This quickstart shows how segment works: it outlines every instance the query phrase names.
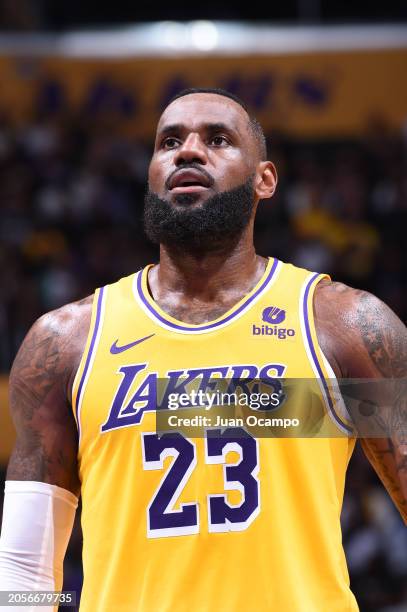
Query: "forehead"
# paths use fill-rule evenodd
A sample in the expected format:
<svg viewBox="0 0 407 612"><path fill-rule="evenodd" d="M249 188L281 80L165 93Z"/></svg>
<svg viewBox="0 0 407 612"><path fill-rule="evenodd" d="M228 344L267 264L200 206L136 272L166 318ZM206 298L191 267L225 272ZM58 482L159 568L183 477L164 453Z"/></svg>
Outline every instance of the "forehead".
<svg viewBox="0 0 407 612"><path fill-rule="evenodd" d="M167 125L176 124L181 124L190 129L197 129L207 124L222 123L242 134L248 132L248 123L249 119L247 114L241 106L233 100L226 97L214 94L199 93L197 94L190 94L177 99L168 106L163 113L158 123L157 132L163 130Z"/></svg>

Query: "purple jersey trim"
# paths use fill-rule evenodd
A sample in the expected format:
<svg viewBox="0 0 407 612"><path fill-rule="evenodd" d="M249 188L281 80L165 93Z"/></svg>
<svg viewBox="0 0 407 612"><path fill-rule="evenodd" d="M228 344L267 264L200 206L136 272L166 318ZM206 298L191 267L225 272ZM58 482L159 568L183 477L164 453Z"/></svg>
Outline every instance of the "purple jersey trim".
<svg viewBox="0 0 407 612"><path fill-rule="evenodd" d="M311 334L308 313L308 308L307 306L309 293L311 286L315 280L320 274L316 272L311 278L307 285L304 295L303 302L303 314L307 339L313 360L323 385L330 410L338 424L350 433L353 433L353 429L343 422L337 414L334 407L327 383L324 376L323 371L319 362L315 349Z"/></svg>
<svg viewBox="0 0 407 612"><path fill-rule="evenodd" d="M80 438L80 433L79 408L83 386L86 378L97 336L101 318L101 309L104 291L104 287L100 289L98 299L97 306L96 319L93 331L92 337L85 364L83 372L79 383L75 409L78 431Z"/></svg>
<svg viewBox="0 0 407 612"><path fill-rule="evenodd" d="M167 319L158 312L150 303L144 295L142 284L142 272L139 273L137 279L137 292L143 304L156 319L175 330L192 332L196 331L211 330L215 329L234 319L238 315L253 302L253 301L264 289L271 280L279 263L278 259L274 258L273 264L269 272L259 288L255 292L255 293L242 303L238 309L219 321L202 325L192 327L185 325L181 325Z"/></svg>

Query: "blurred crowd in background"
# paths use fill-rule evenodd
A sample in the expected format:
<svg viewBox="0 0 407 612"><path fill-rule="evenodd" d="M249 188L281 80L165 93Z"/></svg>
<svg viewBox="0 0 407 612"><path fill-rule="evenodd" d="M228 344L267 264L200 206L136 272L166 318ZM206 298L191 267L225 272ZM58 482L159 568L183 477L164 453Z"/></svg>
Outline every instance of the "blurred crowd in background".
<svg viewBox="0 0 407 612"><path fill-rule="evenodd" d="M92 293L95 288L138 270L146 264L157 260L158 252L144 237L142 223L143 200L152 143L136 141L125 136L112 117L36 115L29 124L13 129L5 112L0 115L0 191L1 213L0 238L0 370L6 373L20 343L33 321L44 312ZM394 133L380 117L374 117L366 129L365 136L356 141L298 141L276 132L268 138L269 156L278 167L279 183L275 198L260 203L255 240L258 252L264 256L271 255L310 269L330 273L334 279L373 292L390 305L403 320L407 319L407 259L405 246L407 221L407 133ZM353 588L363 612L407 612L407 532L385 491L358 448L351 462L343 513L344 540ZM81 588L81 533L77 522L66 561L65 588Z"/></svg>

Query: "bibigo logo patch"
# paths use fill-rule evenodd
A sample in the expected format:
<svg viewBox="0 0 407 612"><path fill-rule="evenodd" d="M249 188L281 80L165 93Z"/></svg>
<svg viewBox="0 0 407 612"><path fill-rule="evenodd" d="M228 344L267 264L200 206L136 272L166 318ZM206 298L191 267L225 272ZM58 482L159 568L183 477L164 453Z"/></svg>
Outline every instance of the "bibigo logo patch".
<svg viewBox="0 0 407 612"><path fill-rule="evenodd" d="M252 335L259 336L272 336L282 340L286 339L286 337L291 337L295 335L295 330L291 328L278 327L286 319L286 311L276 306L271 306L264 309L262 315L262 321L267 324L258 325L252 324Z"/></svg>

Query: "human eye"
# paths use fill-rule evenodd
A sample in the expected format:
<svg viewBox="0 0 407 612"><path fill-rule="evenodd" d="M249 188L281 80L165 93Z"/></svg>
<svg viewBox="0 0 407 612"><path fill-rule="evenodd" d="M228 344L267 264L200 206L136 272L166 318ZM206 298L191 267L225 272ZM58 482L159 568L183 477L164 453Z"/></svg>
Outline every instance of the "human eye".
<svg viewBox="0 0 407 612"><path fill-rule="evenodd" d="M209 144L211 144L215 146L216 147L220 147L229 145L230 143L227 137L223 135L219 134L214 134L216 135L211 136L209 140Z"/></svg>
<svg viewBox="0 0 407 612"><path fill-rule="evenodd" d="M173 149L177 147L179 143L179 141L177 138L173 137L167 137L163 139L162 144L161 146L166 149Z"/></svg>

